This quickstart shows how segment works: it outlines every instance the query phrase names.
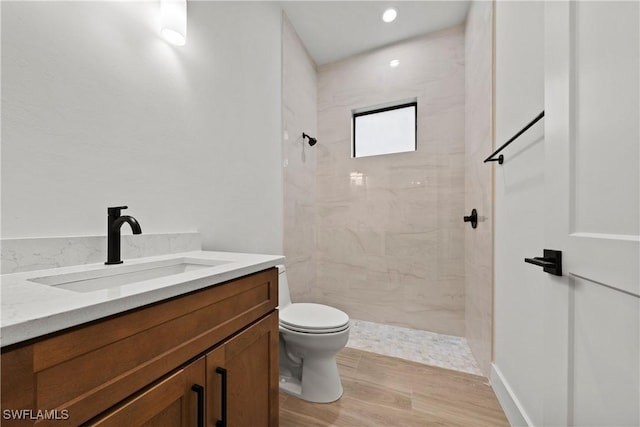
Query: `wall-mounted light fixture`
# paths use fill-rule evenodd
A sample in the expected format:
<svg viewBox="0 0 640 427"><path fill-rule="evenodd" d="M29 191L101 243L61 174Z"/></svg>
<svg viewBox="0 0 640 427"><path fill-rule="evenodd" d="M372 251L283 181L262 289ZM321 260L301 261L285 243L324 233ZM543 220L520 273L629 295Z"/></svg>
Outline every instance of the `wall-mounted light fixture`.
<svg viewBox="0 0 640 427"><path fill-rule="evenodd" d="M174 45L181 46L186 43L187 27L187 19L186 0L161 0L160 9L161 14L160 25L160 31L163 38L170 43Z"/></svg>

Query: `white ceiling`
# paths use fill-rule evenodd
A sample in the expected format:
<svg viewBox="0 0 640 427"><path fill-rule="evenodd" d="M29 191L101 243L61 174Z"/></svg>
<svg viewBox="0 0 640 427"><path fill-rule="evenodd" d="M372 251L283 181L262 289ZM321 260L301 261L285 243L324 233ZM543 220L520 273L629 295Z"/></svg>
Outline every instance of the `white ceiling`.
<svg viewBox="0 0 640 427"><path fill-rule="evenodd" d="M432 1L326 1L281 1L282 7L316 64L321 65L426 33L446 28L465 21L470 2L453 0ZM381 18L384 10L393 6L398 12L397 19L391 23L384 23Z"/></svg>

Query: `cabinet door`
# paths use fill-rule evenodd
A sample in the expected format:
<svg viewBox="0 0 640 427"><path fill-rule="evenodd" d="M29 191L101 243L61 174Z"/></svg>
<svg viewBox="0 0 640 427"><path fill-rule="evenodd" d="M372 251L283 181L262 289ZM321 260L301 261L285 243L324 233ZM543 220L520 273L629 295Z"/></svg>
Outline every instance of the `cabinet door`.
<svg viewBox="0 0 640 427"><path fill-rule="evenodd" d="M198 416L204 418L205 359L201 358L126 402L102 416L87 423L88 426L112 427L141 427L194 426L198 425ZM202 398L198 400L198 393L202 393ZM194 385L202 387L194 390Z"/></svg>
<svg viewBox="0 0 640 427"><path fill-rule="evenodd" d="M278 313L273 312L206 355L207 387L207 425L213 427L245 427L278 426Z"/></svg>

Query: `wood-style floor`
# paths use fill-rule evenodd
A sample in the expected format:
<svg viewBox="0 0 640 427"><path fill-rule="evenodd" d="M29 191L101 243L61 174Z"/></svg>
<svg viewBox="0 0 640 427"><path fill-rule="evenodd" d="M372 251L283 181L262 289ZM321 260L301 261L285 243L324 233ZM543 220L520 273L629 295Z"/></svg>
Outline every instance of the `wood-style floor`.
<svg viewBox="0 0 640 427"><path fill-rule="evenodd" d="M280 427L335 426L355 427L360 426L408 427L415 426L442 426L497 427L509 425L492 389L484 377L444 369L349 348L345 348L337 356L344 392L340 400L330 404L314 404L280 393Z"/></svg>

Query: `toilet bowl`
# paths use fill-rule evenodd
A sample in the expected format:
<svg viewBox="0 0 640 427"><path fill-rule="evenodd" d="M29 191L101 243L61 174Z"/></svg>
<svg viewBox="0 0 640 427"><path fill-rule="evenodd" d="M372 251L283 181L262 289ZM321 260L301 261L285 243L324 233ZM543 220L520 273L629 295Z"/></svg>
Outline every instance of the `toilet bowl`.
<svg viewBox="0 0 640 427"><path fill-rule="evenodd" d="M335 356L347 343L349 337L350 325L348 314L327 305L307 303L291 303L285 266L279 265L279 348L280 352L279 363L280 390L310 402L326 403L338 400L343 392Z"/></svg>

